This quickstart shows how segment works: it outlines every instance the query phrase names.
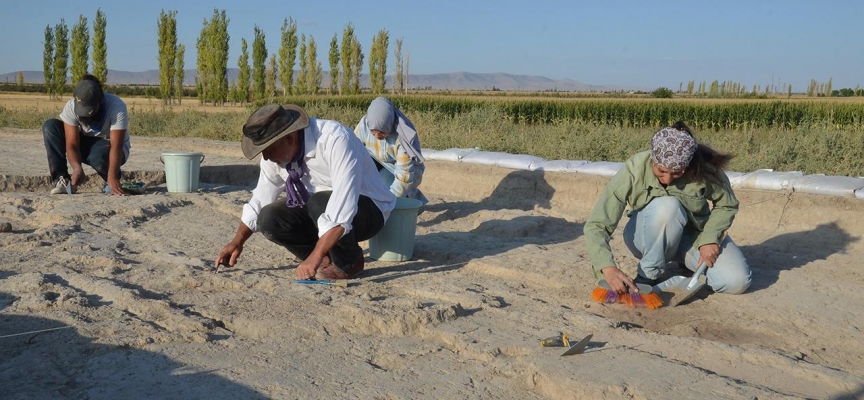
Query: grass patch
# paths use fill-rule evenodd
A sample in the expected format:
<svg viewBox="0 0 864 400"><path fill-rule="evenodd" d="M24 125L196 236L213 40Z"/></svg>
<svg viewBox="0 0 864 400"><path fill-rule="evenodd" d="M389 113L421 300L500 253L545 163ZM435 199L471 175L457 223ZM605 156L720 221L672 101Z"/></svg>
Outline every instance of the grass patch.
<svg viewBox="0 0 864 400"><path fill-rule="evenodd" d="M623 161L636 152L647 149L651 136L656 128L641 128L610 124L563 120L558 122L529 124L514 121L506 111L494 104L486 104L459 111L432 106L422 111L409 112L409 116L417 127L424 147L438 149L477 147L481 150L533 155L551 160ZM802 171L808 174L820 173L829 175L856 176L864 175L864 136L860 130L827 126L822 124L802 124L793 128L767 128L745 127L738 129L697 130L695 134L698 140L723 151L735 154L729 170L744 172L765 168L781 171ZM184 110L178 111L160 107L132 107L130 111L130 133L134 136L171 137L198 137L217 140L240 142L242 124L252 112L252 108L226 108L224 112ZM309 101L304 105L310 115L339 121L352 129L365 112L365 107L330 101ZM0 108L0 126L38 130L46 118L56 118L56 113L23 109Z"/></svg>

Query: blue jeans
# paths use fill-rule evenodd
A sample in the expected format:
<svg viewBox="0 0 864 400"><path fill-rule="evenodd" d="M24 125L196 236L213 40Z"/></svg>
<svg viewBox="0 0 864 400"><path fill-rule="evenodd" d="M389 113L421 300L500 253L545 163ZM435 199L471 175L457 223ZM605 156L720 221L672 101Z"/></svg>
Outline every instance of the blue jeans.
<svg viewBox="0 0 864 400"><path fill-rule="evenodd" d="M61 177L70 178L67 165L66 148L66 141L64 123L58 119L49 119L43 125L42 130L49 166L49 172L53 183ZM109 156L111 145L110 140L88 136L80 135L79 150L82 163L89 165L107 182L109 163ZM125 154L121 152L121 165L125 164L126 158ZM118 168L118 179L121 177Z"/></svg>
<svg viewBox="0 0 864 400"><path fill-rule="evenodd" d="M671 195L653 199L643 210L632 213L623 233L625 243L635 257L639 258L638 274L646 278L655 279L659 277L669 261L675 261L693 271L697 270L700 253L694 243L700 232L687 226L688 219L686 211L677 199ZM707 283L716 293L742 294L751 285L751 272L743 253L727 234L720 245L720 254L713 267L706 269Z"/></svg>

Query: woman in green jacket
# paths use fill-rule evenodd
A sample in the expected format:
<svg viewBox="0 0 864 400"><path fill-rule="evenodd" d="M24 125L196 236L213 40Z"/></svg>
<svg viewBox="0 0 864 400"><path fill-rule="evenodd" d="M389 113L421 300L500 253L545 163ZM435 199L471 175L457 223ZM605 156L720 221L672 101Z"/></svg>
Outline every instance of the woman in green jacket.
<svg viewBox="0 0 864 400"><path fill-rule="evenodd" d="M697 143L689 129L683 122L677 122L671 127L664 128L653 135L650 150L633 155L609 182L584 227L587 249L597 278L603 277L615 292L638 291L634 283L655 284L669 261L676 261L694 272L704 261L707 265L707 284L716 292L735 294L744 293L751 283L751 272L743 254L726 232L730 228L739 205L724 170L732 156ZM609 242L627 206L629 219L623 233L625 243L635 257L640 259L636 278L632 279L622 272L615 264Z"/></svg>

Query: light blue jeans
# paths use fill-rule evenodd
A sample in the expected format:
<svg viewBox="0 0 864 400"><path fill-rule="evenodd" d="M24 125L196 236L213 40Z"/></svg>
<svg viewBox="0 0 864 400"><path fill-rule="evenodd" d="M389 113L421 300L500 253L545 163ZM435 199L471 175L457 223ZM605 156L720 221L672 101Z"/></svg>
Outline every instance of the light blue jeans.
<svg viewBox="0 0 864 400"><path fill-rule="evenodd" d="M694 243L700 232L686 227L688 219L686 211L675 196L664 196L652 200L645 208L632 214L623 233L625 243L635 257L639 258L638 274L650 279L657 279L662 273L668 261L674 261L684 265L693 272L697 270L700 253L698 248L694 247ZM706 269L707 283L716 293L740 294L747 290L751 283L751 272L743 253L727 234L721 244L720 254L713 267Z"/></svg>

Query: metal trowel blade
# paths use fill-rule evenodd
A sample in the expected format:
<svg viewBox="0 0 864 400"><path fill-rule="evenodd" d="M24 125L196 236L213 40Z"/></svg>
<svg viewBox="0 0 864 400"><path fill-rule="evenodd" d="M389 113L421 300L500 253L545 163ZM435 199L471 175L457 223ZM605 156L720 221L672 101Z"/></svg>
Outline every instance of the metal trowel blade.
<svg viewBox="0 0 864 400"><path fill-rule="evenodd" d="M587 347L593 334L589 334L577 343L571 346L568 350L564 352L561 356L565 356L577 354L582 354Z"/></svg>

